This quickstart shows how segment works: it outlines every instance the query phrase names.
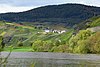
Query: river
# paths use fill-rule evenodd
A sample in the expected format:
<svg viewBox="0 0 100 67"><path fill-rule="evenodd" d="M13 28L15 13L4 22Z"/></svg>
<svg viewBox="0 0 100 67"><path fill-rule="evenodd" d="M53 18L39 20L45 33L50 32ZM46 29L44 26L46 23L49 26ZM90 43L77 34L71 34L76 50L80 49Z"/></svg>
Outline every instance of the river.
<svg viewBox="0 0 100 67"><path fill-rule="evenodd" d="M41 52L12 52L9 57L6 64L6 67L100 67L100 55L92 54L78 54L64 53L55 53ZM6 57L8 54L8 52L2 52L1 55L1 57ZM2 67L4 66L2 65L0 65Z"/></svg>

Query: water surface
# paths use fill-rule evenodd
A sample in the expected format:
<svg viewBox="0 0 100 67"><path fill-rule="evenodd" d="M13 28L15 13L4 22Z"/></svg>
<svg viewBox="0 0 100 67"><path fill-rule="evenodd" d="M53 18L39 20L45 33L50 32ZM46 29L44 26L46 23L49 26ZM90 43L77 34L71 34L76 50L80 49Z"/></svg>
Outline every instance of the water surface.
<svg viewBox="0 0 100 67"><path fill-rule="evenodd" d="M76 54L62 53L51 53L37 52L32 53L34 52L15 52L11 53L11 54L8 60L7 59L7 64L6 62L7 66L5 67L100 67L100 55L90 54L85 54L87 55L83 54ZM8 52L2 52L2 56L5 57L7 56ZM0 66L3 67L3 65Z"/></svg>

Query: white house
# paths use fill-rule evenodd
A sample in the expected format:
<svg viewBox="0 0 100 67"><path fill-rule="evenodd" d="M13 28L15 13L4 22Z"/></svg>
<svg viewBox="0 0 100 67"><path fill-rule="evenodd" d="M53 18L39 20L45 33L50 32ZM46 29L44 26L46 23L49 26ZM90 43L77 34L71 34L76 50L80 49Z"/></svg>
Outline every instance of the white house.
<svg viewBox="0 0 100 67"><path fill-rule="evenodd" d="M65 30L54 30L51 32L56 33L57 33L61 34L67 31Z"/></svg>
<svg viewBox="0 0 100 67"><path fill-rule="evenodd" d="M61 34L67 31L65 30L55 30L49 29L45 29L44 32L47 33L51 33L49 32Z"/></svg>
<svg viewBox="0 0 100 67"><path fill-rule="evenodd" d="M50 31L51 30L47 29L43 31L45 31L45 33L49 33Z"/></svg>

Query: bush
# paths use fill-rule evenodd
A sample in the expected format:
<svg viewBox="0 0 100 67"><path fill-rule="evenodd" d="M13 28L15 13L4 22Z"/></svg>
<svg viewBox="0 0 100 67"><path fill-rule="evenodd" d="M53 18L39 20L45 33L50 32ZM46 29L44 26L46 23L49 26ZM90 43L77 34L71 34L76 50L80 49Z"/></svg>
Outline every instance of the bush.
<svg viewBox="0 0 100 67"><path fill-rule="evenodd" d="M75 47L73 52L76 53L89 53L89 47L87 41L88 40L80 40L82 41L78 41L78 43L76 47Z"/></svg>
<svg viewBox="0 0 100 67"><path fill-rule="evenodd" d="M70 38L69 43L70 50L75 53L87 53L89 51L87 47L86 49L88 43L85 41L89 39L89 38L92 34L92 32L88 30L80 30L79 33L78 32L76 36L74 35Z"/></svg>
<svg viewBox="0 0 100 67"><path fill-rule="evenodd" d="M56 46L52 48L53 52L70 52L68 46L66 45L59 45L58 47Z"/></svg>
<svg viewBox="0 0 100 67"><path fill-rule="evenodd" d="M22 47L23 45L23 43L19 41L18 43L18 47Z"/></svg>
<svg viewBox="0 0 100 67"><path fill-rule="evenodd" d="M41 52L44 51L42 52L47 52L51 51L52 46L53 48L53 43L51 41L47 41L38 40L34 41L34 42L32 46L33 50L33 51L37 51Z"/></svg>
<svg viewBox="0 0 100 67"><path fill-rule="evenodd" d="M100 53L100 32L96 32L94 35L89 38L88 42L90 47L89 48L92 54L93 53Z"/></svg>
<svg viewBox="0 0 100 67"><path fill-rule="evenodd" d="M72 45L70 46L75 46L73 48L71 47L73 52L76 53L100 53L100 32L96 32L96 33L91 36L90 36L85 39L82 37L84 39L79 39L78 41L77 37L76 39L77 35L75 36L71 39L71 43Z"/></svg>

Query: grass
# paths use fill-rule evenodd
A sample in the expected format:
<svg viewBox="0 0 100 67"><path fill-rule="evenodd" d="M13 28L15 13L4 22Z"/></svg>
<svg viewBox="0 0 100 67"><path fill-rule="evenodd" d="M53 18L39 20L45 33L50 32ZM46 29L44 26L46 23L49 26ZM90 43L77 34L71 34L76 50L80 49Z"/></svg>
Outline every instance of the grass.
<svg viewBox="0 0 100 67"><path fill-rule="evenodd" d="M32 51L32 48L30 47L15 47L17 48L13 48L12 51L13 52L28 52ZM9 47L5 47L4 50L6 52L8 52L12 49Z"/></svg>
<svg viewBox="0 0 100 67"><path fill-rule="evenodd" d="M88 25L90 25L90 27L100 26L100 15L99 17L95 17L91 18L92 22Z"/></svg>
<svg viewBox="0 0 100 67"><path fill-rule="evenodd" d="M100 18L96 20L91 23L91 27L92 25L93 27L96 26L100 26Z"/></svg>

